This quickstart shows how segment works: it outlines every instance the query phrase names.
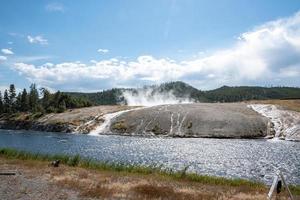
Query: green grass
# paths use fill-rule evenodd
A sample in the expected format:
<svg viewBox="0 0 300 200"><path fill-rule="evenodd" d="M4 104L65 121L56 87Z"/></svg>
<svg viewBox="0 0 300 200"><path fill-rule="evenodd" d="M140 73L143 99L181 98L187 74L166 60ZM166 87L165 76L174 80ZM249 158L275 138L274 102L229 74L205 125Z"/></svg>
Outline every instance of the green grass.
<svg viewBox="0 0 300 200"><path fill-rule="evenodd" d="M300 195L300 185L290 185L289 187L291 191L294 195Z"/></svg>
<svg viewBox="0 0 300 200"><path fill-rule="evenodd" d="M60 160L62 164L73 167L80 167L88 169L92 169L102 171L110 171L130 173L134 173L142 175L152 174L171 179L203 183L204 184L234 186L232 187L246 186L250 188L257 189L266 188L267 186L262 183L241 179L231 179L220 177L201 175L193 173L186 173L187 167L185 167L182 171L162 170L161 167L132 165L125 164L119 163L112 163L96 161L95 160L83 158L78 155L73 156L65 155L53 155L36 153L32 153L24 151L21 151L9 148L0 148L0 156L11 159L32 160L43 161L47 161ZM300 193L300 186L293 186L289 187L293 193L299 195Z"/></svg>

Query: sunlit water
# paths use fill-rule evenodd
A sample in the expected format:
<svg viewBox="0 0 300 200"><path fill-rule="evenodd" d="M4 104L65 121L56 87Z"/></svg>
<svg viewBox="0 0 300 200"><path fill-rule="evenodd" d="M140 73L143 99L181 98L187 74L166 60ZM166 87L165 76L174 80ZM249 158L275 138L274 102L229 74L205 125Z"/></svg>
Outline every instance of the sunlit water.
<svg viewBox="0 0 300 200"><path fill-rule="evenodd" d="M77 154L102 161L161 166L177 170L183 169L185 166L190 165L189 171L204 174L236 178L236 177L262 181L269 184L273 177L274 171L274 167L281 167L290 184L300 184L300 143L287 141L275 140L221 139L183 138L149 138L118 136L95 136L40 132L0 130L0 147L11 147L27 151L43 153Z"/></svg>

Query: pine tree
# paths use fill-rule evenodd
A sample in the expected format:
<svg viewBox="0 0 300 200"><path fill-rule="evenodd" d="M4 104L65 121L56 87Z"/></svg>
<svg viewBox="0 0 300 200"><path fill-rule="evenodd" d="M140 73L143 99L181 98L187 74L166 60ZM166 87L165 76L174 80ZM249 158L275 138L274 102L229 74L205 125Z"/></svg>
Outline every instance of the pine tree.
<svg viewBox="0 0 300 200"><path fill-rule="evenodd" d="M3 113L4 108L3 107L3 103L1 91L0 92L0 113Z"/></svg>
<svg viewBox="0 0 300 200"><path fill-rule="evenodd" d="M23 89L23 91L21 97L21 111L25 112L29 110L29 102L28 95L26 89Z"/></svg>
<svg viewBox="0 0 300 200"><path fill-rule="evenodd" d="M6 113L10 113L11 112L10 101L10 100L7 89L5 89L4 94L3 105L4 103L4 112Z"/></svg>
<svg viewBox="0 0 300 200"><path fill-rule="evenodd" d="M38 103L38 99L39 97L37 88L36 90L36 86L35 84L31 84L30 88L29 99L29 105L30 109L32 112L36 112L37 111Z"/></svg>
<svg viewBox="0 0 300 200"><path fill-rule="evenodd" d="M60 113L65 111L66 109L66 104L64 100L63 100L59 102L58 108L58 112Z"/></svg>
<svg viewBox="0 0 300 200"><path fill-rule="evenodd" d="M22 108L21 103L21 97L22 99L21 93L18 93L17 98L16 96L15 107L16 111L20 112Z"/></svg>
<svg viewBox="0 0 300 200"><path fill-rule="evenodd" d="M57 91L54 95L54 107L57 108L59 107L59 102L60 104L61 98L62 96L60 91Z"/></svg>
<svg viewBox="0 0 300 200"><path fill-rule="evenodd" d="M42 106L45 108L43 109L47 109L49 107L51 100L51 95L49 91L45 88L41 88L40 90L41 90L43 95L42 102Z"/></svg>
<svg viewBox="0 0 300 200"><path fill-rule="evenodd" d="M15 106L16 96L16 92L14 84L11 84L9 88L9 102L11 111L15 112L14 111L16 110Z"/></svg>

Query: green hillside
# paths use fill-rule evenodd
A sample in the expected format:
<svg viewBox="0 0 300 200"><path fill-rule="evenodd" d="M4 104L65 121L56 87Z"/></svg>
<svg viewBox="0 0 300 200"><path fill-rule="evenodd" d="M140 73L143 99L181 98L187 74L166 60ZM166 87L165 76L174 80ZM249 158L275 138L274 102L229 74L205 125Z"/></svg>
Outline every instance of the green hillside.
<svg viewBox="0 0 300 200"><path fill-rule="evenodd" d="M279 99L300 99L300 88L292 87L267 87L245 86L234 87L224 86L217 89L206 91L202 91L195 88L181 81L171 82L165 83L158 85L145 86L142 88L115 88L110 90L106 90L101 92L91 93L83 93L67 92L66 94L73 96L82 98L87 99L95 105L110 105L121 104L126 102L122 94L123 91L129 91L133 93L137 93L141 91L149 91L151 95L154 95L168 93L172 93L175 97L180 98L189 98L197 102L236 102L248 100L256 100Z"/></svg>
<svg viewBox="0 0 300 200"><path fill-rule="evenodd" d="M249 100L256 100L277 99L299 99L300 97L300 88L286 87L273 87L269 88L265 87L252 87L248 86L232 87L224 86L222 87L214 90L206 91L205 94L206 98L213 102L233 102Z"/></svg>

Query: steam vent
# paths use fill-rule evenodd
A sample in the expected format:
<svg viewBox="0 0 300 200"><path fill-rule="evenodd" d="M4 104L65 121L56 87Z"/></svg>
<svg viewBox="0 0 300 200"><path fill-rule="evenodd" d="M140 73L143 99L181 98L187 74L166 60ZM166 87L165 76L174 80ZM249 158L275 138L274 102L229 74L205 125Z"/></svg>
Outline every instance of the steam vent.
<svg viewBox="0 0 300 200"><path fill-rule="evenodd" d="M123 135L157 135L175 137L205 137L228 138L250 138L263 137L267 135L268 123L268 119L262 116L242 103L228 104L217 103L215 104L198 103L196 104L184 104L162 105L129 111L122 114L113 119L110 126L110 132Z"/></svg>

